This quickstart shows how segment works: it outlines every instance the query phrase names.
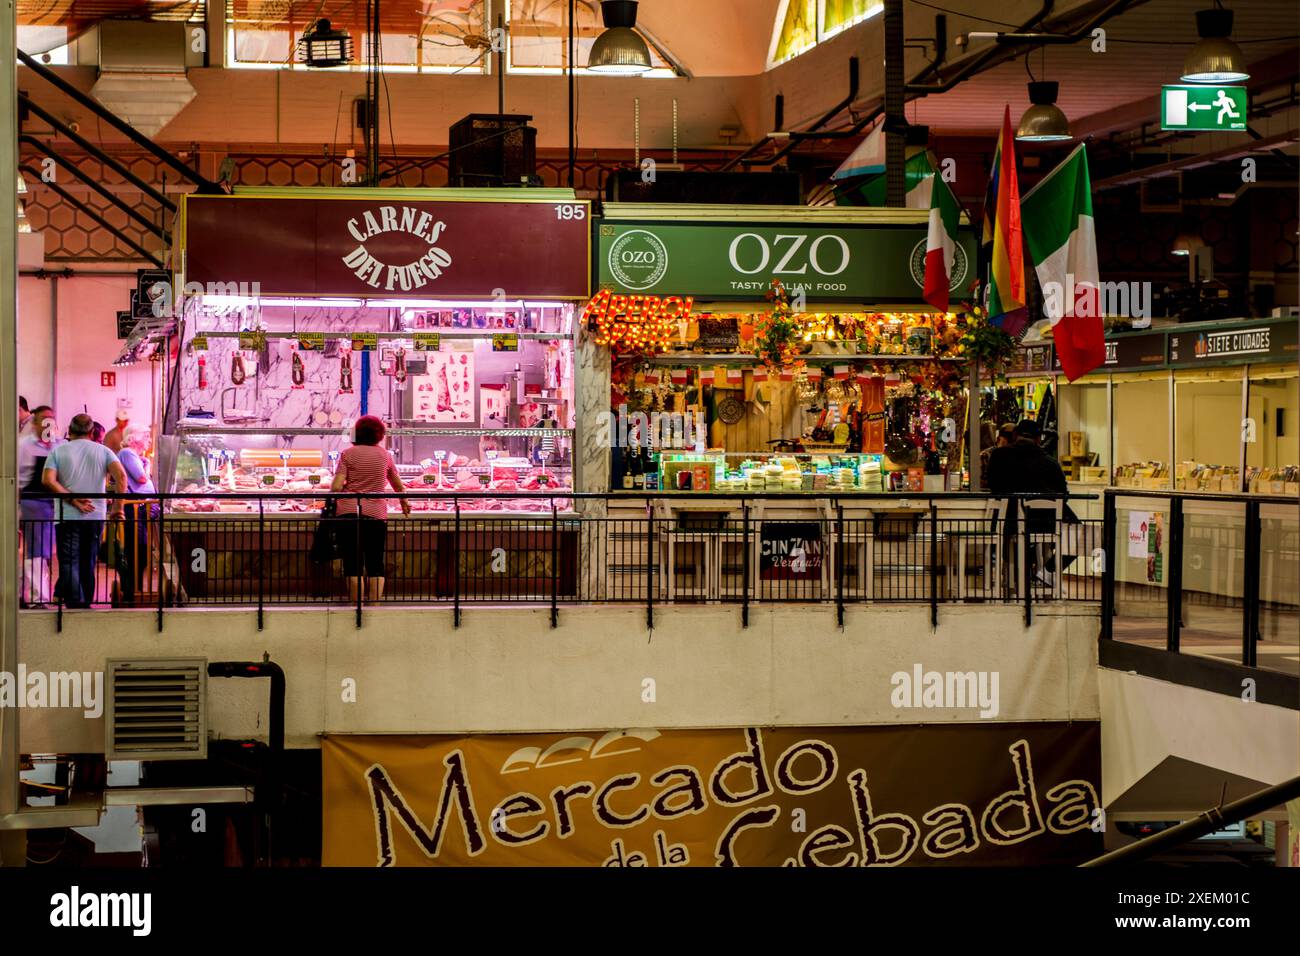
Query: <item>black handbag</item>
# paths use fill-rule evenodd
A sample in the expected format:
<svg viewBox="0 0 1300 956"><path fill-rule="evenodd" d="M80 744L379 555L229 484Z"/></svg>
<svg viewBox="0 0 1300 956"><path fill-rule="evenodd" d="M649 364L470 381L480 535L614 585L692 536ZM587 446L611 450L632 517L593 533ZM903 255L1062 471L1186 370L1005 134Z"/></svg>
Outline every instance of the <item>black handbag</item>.
<svg viewBox="0 0 1300 956"><path fill-rule="evenodd" d="M310 561L317 564L327 564L341 557L338 534L339 534L337 514L335 500L331 498L326 501L314 534L311 548L308 556Z"/></svg>

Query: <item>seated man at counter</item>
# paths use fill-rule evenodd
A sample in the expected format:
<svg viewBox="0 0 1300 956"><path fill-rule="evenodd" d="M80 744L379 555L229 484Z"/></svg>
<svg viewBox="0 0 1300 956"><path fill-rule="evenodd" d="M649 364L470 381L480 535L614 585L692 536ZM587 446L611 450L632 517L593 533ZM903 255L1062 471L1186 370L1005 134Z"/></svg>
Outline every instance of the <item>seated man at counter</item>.
<svg viewBox="0 0 1300 956"><path fill-rule="evenodd" d="M990 493L996 497L1018 494L1040 494L1046 496L1063 496L1068 494L1068 486L1060 464L1039 446L1039 424L1032 419L1022 419L1015 427L1014 439L1010 444L994 448L988 459L988 484ZM1042 509L1029 515L1028 530L1032 533L1054 533L1054 516ZM1013 508L1005 524L1005 535L1009 540L1015 533L1017 511ZM1063 505L1062 519L1066 522L1075 523L1079 520L1067 503ZM1045 561L1048 572L1055 572L1055 556L1049 553ZM1066 556L1062 570L1074 561L1074 556Z"/></svg>
<svg viewBox="0 0 1300 956"><path fill-rule="evenodd" d="M106 510L105 499L72 498L60 501L56 537L59 566L59 589L65 605L70 608L90 608L95 592L95 569ZM78 414L69 422L67 442L52 449L44 462L43 483L51 491L61 494L85 494L104 493L107 480L114 492L123 493L128 491L125 471L113 451L91 439L94 422L88 414ZM123 511L122 500L115 500L107 510L113 519L121 518Z"/></svg>

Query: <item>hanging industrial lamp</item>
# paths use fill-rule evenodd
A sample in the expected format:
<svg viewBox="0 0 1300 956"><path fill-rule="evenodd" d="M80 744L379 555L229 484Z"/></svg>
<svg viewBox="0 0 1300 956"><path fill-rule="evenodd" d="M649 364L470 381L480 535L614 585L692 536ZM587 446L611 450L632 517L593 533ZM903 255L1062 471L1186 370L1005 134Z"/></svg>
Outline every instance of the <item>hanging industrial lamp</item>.
<svg viewBox="0 0 1300 956"><path fill-rule="evenodd" d="M1226 9L1216 2L1216 8L1196 12L1197 27L1200 39L1185 58L1181 80L1191 83L1231 83L1244 82L1249 76L1241 49L1229 38L1233 28L1233 11Z"/></svg>
<svg viewBox="0 0 1300 956"><path fill-rule="evenodd" d="M352 61L352 38L346 31L333 29L329 19L319 19L308 29L298 41L298 51L301 61L311 68L330 68L346 65Z"/></svg>
<svg viewBox="0 0 1300 956"><path fill-rule="evenodd" d="M1032 81L1027 85L1031 105L1021 117L1016 134L1016 140L1028 142L1048 142L1069 140L1073 138L1065 114L1055 105L1060 85L1054 81Z"/></svg>
<svg viewBox="0 0 1300 956"><path fill-rule="evenodd" d="M602 18L606 29L596 40L590 51L588 69L595 72L615 74L637 74L646 72L652 68L649 49L645 41L634 29L637 11L637 0L601 0Z"/></svg>

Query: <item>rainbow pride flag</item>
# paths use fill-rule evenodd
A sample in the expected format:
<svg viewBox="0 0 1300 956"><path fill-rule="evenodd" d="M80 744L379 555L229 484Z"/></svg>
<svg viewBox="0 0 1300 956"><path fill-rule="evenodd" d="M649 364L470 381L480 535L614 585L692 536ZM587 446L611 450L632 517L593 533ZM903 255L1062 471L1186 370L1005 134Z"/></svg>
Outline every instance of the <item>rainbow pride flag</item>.
<svg viewBox="0 0 1300 956"><path fill-rule="evenodd" d="M989 320L1012 336L1020 336L1027 324L1026 296L1020 204L1010 112L1007 105L995 155L984 206L982 242L987 269L985 285L985 302Z"/></svg>

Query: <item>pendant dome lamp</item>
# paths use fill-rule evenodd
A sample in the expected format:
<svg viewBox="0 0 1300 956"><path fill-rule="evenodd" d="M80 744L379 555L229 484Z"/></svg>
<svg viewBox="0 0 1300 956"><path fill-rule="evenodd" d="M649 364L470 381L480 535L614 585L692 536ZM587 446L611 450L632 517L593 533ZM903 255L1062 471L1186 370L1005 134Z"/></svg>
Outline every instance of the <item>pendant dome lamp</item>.
<svg viewBox="0 0 1300 956"><path fill-rule="evenodd" d="M588 69L594 72L614 74L640 74L652 69L649 49L645 41L634 29L637 15L637 0L601 0L602 18L606 28L596 40L589 53Z"/></svg>
<svg viewBox="0 0 1300 956"><path fill-rule="evenodd" d="M1049 142L1066 141L1073 138L1067 117L1055 104L1059 90L1059 84L1055 81L1030 81L1028 88L1031 105L1021 117L1015 137L1018 142Z"/></svg>
<svg viewBox="0 0 1300 956"><path fill-rule="evenodd" d="M1226 9L1216 0L1216 8L1198 11L1196 15L1198 33L1201 38L1185 58L1181 80L1188 83L1235 83L1247 81L1250 75L1246 67L1244 55L1238 45L1229 38L1233 28L1233 11Z"/></svg>

